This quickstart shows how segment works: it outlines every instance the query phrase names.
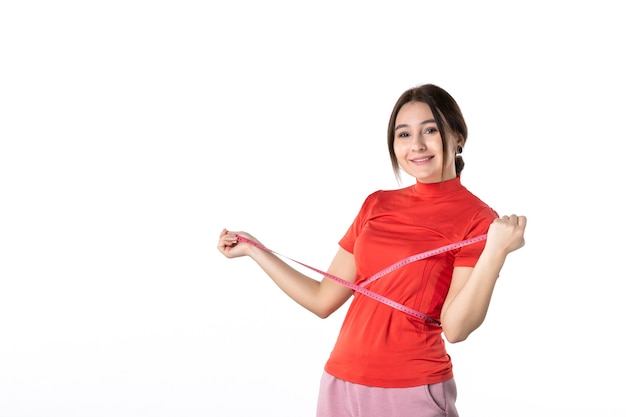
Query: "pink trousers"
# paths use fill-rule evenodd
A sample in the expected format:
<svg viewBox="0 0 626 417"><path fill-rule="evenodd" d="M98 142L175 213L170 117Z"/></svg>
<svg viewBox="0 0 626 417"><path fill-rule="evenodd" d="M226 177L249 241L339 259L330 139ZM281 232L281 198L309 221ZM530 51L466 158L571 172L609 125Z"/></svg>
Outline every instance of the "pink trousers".
<svg viewBox="0 0 626 417"><path fill-rule="evenodd" d="M365 386L344 381L324 372L321 381L317 409L317 417L459 417L455 405L457 392L454 379L440 383L406 388L382 388Z"/></svg>

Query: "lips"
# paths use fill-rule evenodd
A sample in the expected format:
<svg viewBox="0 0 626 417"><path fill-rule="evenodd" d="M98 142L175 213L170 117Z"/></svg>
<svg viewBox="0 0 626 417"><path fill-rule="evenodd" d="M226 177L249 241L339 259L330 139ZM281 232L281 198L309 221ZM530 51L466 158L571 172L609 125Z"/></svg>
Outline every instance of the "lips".
<svg viewBox="0 0 626 417"><path fill-rule="evenodd" d="M427 157L412 159L410 161L415 164L422 164L427 162L434 158L434 156L427 156Z"/></svg>

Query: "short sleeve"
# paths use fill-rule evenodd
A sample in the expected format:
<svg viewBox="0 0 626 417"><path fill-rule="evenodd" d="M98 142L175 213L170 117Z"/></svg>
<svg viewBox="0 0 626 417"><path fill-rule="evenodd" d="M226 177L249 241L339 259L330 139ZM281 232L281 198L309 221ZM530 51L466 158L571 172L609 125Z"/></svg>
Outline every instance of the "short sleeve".
<svg viewBox="0 0 626 417"><path fill-rule="evenodd" d="M354 253L354 246L357 239L370 216L371 210L377 195L380 192L378 191L371 194L366 198L359 211L352 223L345 234L339 242L339 245L344 249L350 253Z"/></svg>
<svg viewBox="0 0 626 417"><path fill-rule="evenodd" d="M487 207L480 211L479 211L472 221L464 239L470 239L487 233L490 226L494 219L498 218L498 214L494 210L489 207ZM462 247L456 255L454 265L455 267L459 266L474 267L484 249L486 241L482 240L475 243Z"/></svg>

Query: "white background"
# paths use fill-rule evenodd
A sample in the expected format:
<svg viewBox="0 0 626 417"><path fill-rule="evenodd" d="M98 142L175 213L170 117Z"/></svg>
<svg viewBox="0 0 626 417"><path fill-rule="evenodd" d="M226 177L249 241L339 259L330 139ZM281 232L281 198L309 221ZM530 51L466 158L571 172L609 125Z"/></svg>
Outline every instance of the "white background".
<svg viewBox="0 0 626 417"><path fill-rule="evenodd" d="M527 246L508 257L485 324L465 342L450 346L459 392L457 405L463 417L585 415L625 415L622 400L625 370L623 328L624 147L624 25L618 2L438 2L404 1L368 2L132 1L5 1L0 6L0 417L314 416L319 378L346 309L323 321L292 302L248 259L227 260L215 249L220 229L247 230L277 252L324 270L366 195L374 190L397 188L386 151L386 122L396 98L406 89L428 81L446 88L460 103L469 126L463 183L500 213L528 215Z"/></svg>

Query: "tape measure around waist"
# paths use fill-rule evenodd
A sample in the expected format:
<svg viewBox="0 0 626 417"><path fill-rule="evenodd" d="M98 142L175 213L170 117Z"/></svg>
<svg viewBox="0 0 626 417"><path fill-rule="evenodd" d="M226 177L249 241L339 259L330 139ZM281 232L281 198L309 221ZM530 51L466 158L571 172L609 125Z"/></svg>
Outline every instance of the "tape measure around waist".
<svg viewBox="0 0 626 417"><path fill-rule="evenodd" d="M248 243L301 265L335 281L340 283L353 290L394 308L409 315L437 325L441 325L441 323L432 317L406 306L365 288L365 286L387 274L407 264L420 260L481 241L487 239L487 234L484 234L455 243L407 257L382 270L364 281L359 285L340 278L318 269L286 256L242 236L237 236L238 241Z"/></svg>

